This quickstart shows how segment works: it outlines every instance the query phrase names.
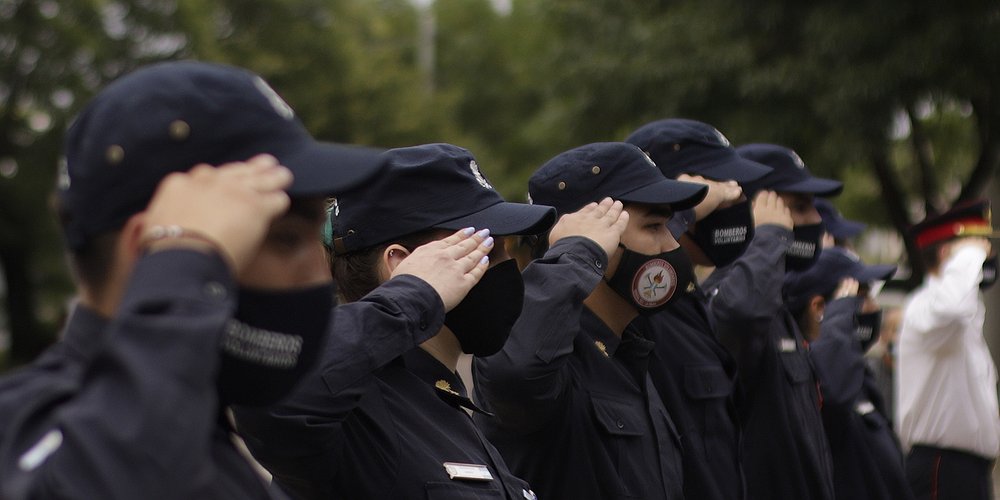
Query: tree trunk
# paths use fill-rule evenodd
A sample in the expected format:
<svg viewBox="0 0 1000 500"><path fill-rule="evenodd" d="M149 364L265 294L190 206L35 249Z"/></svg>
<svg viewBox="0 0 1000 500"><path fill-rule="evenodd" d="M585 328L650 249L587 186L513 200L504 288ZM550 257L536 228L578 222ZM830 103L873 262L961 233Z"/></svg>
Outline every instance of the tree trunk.
<svg viewBox="0 0 1000 500"><path fill-rule="evenodd" d="M873 148L869 153L869 158L880 183L885 207L894 227L903 237L908 261L910 265L911 273L910 277L899 285L910 290L921 282L925 273L925 270L915 243L908 233L908 229L912 224L907 209L907 199L891 166L886 149L887 146Z"/></svg>

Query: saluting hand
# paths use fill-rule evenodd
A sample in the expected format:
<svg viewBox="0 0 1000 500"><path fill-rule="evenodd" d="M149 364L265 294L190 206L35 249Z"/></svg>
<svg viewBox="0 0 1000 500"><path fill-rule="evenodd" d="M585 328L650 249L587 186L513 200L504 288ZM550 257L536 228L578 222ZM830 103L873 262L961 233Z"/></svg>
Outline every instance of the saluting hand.
<svg viewBox="0 0 1000 500"><path fill-rule="evenodd" d="M417 248L397 265L393 271L392 276L407 274L415 276L428 283L441 297L445 310L449 311L456 306L482 277L489 266L488 256L494 245L493 237L488 237L488 231L475 232L471 228L457 232L446 238L428 243Z"/></svg>
<svg viewBox="0 0 1000 500"><path fill-rule="evenodd" d="M789 209L777 193L765 190L760 192L755 196L753 204L753 212L755 227L759 227L768 224L780 226L790 230L793 226L793 220Z"/></svg>
<svg viewBox="0 0 1000 500"><path fill-rule="evenodd" d="M563 215L552 228L549 235L549 245L553 245L562 238L573 236L581 236L591 239L603 248L608 256L612 256L620 242L620 238L628 223L628 212L624 210L621 201L614 201L610 198L605 198L599 203L591 203L574 213Z"/></svg>
<svg viewBox="0 0 1000 500"><path fill-rule="evenodd" d="M227 260L235 274L239 274L256 254L272 221L289 209L290 199L284 191L292 182L294 176L271 155L259 155L245 162L234 162L217 167L201 164L186 172L171 173L161 181L143 217L141 241L148 243L146 250L153 251L170 248L216 249Z"/></svg>
<svg viewBox="0 0 1000 500"><path fill-rule="evenodd" d="M710 180L701 176L692 176L687 174L683 174L677 177L678 181L701 184L708 187L708 191L705 198L697 205L694 208L696 220L700 220L719 208L724 208L732 205L735 201L739 200L743 193L742 189L736 181L718 181Z"/></svg>

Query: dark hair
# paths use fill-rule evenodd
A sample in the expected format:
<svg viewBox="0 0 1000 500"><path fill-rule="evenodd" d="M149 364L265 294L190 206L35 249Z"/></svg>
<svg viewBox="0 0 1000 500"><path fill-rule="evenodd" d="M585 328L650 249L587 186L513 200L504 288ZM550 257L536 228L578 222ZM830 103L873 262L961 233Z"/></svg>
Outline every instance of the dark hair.
<svg viewBox="0 0 1000 500"><path fill-rule="evenodd" d="M342 255L331 255L330 262L330 269L337 286L338 293L343 302L354 302L360 299L378 287L382 283L378 271L378 264L384 250L391 244L399 244L411 252L422 245L438 239L438 230L429 229L401 237L387 243L353 251Z"/></svg>

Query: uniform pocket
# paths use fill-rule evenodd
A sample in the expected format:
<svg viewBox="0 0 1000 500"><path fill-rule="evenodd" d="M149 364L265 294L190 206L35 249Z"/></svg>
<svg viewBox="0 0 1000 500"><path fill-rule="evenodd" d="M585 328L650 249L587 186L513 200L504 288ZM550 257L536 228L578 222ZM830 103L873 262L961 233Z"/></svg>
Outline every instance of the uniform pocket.
<svg viewBox="0 0 1000 500"><path fill-rule="evenodd" d="M811 379L811 372L808 361L803 353L797 351L795 352L784 352L780 353L780 360L786 375L790 383L795 384L805 383Z"/></svg>
<svg viewBox="0 0 1000 500"><path fill-rule="evenodd" d="M470 483L452 482L425 482L426 499L431 500L490 500L503 498L503 493L491 484L484 483L478 486Z"/></svg>
<svg viewBox="0 0 1000 500"><path fill-rule="evenodd" d="M645 419L642 408L637 408L627 403L610 399L604 399L592 394L591 400L595 418L599 424L600 428L610 434L618 436L642 436L646 434L646 428Z"/></svg>
<svg viewBox="0 0 1000 500"><path fill-rule="evenodd" d="M728 397L734 388L734 381L728 376L723 368L718 366L708 365L704 366L684 366L684 391L692 399L701 400Z"/></svg>

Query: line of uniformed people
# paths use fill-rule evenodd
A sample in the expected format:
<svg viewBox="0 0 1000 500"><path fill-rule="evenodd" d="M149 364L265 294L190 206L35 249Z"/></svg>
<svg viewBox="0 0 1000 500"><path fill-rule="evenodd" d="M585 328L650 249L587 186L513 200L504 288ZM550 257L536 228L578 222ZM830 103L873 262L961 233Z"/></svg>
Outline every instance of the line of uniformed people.
<svg viewBox="0 0 1000 500"><path fill-rule="evenodd" d="M793 150L763 143L734 148L715 127L691 120L669 119L647 124L622 142L592 143L558 154L535 171L528 183L531 204L505 202L469 151L449 144L431 144L377 152L315 142L262 79L239 69L183 61L145 68L112 84L87 106L68 133L66 181L59 192L68 249L81 294L61 342L31 366L0 380L0 498L366 498L762 499L907 498L899 449L859 366L865 341L854 328L873 308L857 291L887 276L855 262L830 261L817 276L823 230L812 198L839 194L841 182L813 177ZM259 479L228 438L235 431L255 457L273 476L272 484ZM825 313L837 319L817 328L815 300L848 277ZM461 354L472 354L473 396L456 372ZM699 285L694 265L715 267ZM342 305L332 306L331 270ZM875 418L882 431L860 425Z"/></svg>

